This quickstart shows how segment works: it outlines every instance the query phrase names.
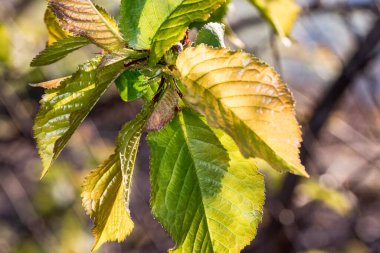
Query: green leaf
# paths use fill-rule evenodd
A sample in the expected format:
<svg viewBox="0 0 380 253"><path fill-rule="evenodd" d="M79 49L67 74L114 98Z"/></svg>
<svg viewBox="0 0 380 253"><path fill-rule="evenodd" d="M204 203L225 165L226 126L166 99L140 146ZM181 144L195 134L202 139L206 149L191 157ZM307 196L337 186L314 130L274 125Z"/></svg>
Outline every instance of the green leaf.
<svg viewBox="0 0 380 253"><path fill-rule="evenodd" d="M212 13L210 17L207 21L199 22L195 22L190 25L190 28L196 28L199 30L206 24L211 22L222 23L223 23L224 19L227 14L229 5L231 1L232 0L227 0L224 4L220 6L217 10Z"/></svg>
<svg viewBox="0 0 380 253"><path fill-rule="evenodd" d="M177 66L180 78L185 87L184 96L186 102L198 111L205 115L210 124L225 131L234 139L245 157L258 157L264 159L274 168L280 171L289 171L299 175L308 176L299 159L299 148L301 140L301 132L295 116L294 101L291 94L286 85L275 71L263 62L246 53L229 51L228 49L217 49L208 47L203 44L194 48L188 48L177 58Z"/></svg>
<svg viewBox="0 0 380 253"><path fill-rule="evenodd" d="M148 140L151 152L151 180L152 190L151 203L153 213L173 238L177 244L174 252L208 252L238 252L254 238L257 226L261 219L264 199L264 185L263 178L258 172L252 160L244 159L233 145L233 141L221 140L226 143L227 151L211 129L192 111L185 109L174 118L172 122L160 131L148 134ZM229 162L229 151L231 161Z"/></svg>
<svg viewBox="0 0 380 253"><path fill-rule="evenodd" d="M121 25L121 29L128 43L132 48L139 49L150 49L150 64L154 64L158 62L165 52L184 37L185 32L191 22L206 20L210 17L210 14L222 5L227 0L174 0L168 1L148 0L144 1L136 0L122 0L120 21Z"/></svg>
<svg viewBox="0 0 380 253"><path fill-rule="evenodd" d="M159 81L155 80L152 80L146 90L143 96L141 97L146 101L151 101L154 97L158 89L159 85Z"/></svg>
<svg viewBox="0 0 380 253"><path fill-rule="evenodd" d="M42 66L51 64L60 60L66 56L70 53L80 48L90 44L90 42L87 38L81 37L72 37L70 36L57 41L52 44L45 49L41 52L32 60L31 65L33 67Z"/></svg>
<svg viewBox="0 0 380 253"><path fill-rule="evenodd" d="M71 136L93 107L112 81L117 77L123 67L124 60L105 66L97 68L101 58L97 58L80 67L78 71L69 78L61 82L58 88L47 90L41 101L41 107L35 121L34 131L43 165L44 170L42 176L46 173L52 163L60 153Z"/></svg>
<svg viewBox="0 0 380 253"><path fill-rule="evenodd" d="M120 132L116 142L117 146L117 151L119 155L121 166L121 170L123 177L124 192L124 196L127 209L129 205L129 198L131 182L135 162L139 144L144 127L147 121L153 110L153 106L149 103L144 106L142 110L137 117L133 120L124 125L124 126Z"/></svg>
<svg viewBox="0 0 380 253"><path fill-rule="evenodd" d="M122 176L119 156L116 152L106 161L96 169L91 172L86 178L83 186L82 197L82 203L88 215L94 219L94 224L93 233L95 237L95 241L93 245L93 251L98 249L105 241L115 241L122 242L131 232L134 226L130 216L129 211L126 207L124 197L124 186L122 183Z"/></svg>
<svg viewBox="0 0 380 253"><path fill-rule="evenodd" d="M224 35L225 27L223 24L219 23L209 23L205 25L204 25L198 33L195 43L196 45L205 44L209 46L216 47L225 47L224 39Z"/></svg>
<svg viewBox="0 0 380 253"><path fill-rule="evenodd" d="M55 14L52 9L49 7L45 10L44 20L48 33L48 39L47 44L48 46L54 43L72 35L68 32L63 30L60 26L57 18Z"/></svg>
<svg viewBox="0 0 380 253"><path fill-rule="evenodd" d="M290 33L296 19L301 9L299 5L293 0L249 0L259 11L262 16L267 20L272 27L276 33L282 37L287 37Z"/></svg>
<svg viewBox="0 0 380 253"><path fill-rule="evenodd" d="M77 36L82 36L87 38L100 47L110 52L119 50L124 47L124 41L119 32L117 24L113 18L102 8L94 5L90 0L48 0L49 4L59 20L62 27L66 30Z"/></svg>
<svg viewBox="0 0 380 253"><path fill-rule="evenodd" d="M132 101L137 99L143 97L149 87L150 82L147 79L140 71L136 70L127 70L117 78L115 82L119 93L121 98L125 101Z"/></svg>

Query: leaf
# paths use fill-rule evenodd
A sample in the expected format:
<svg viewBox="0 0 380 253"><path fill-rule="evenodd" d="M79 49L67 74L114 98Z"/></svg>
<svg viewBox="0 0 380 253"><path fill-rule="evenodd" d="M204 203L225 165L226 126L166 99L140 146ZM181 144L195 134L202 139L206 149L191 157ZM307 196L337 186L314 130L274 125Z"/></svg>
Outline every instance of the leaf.
<svg viewBox="0 0 380 253"><path fill-rule="evenodd" d="M51 45L56 42L72 35L68 32L63 30L60 26L56 16L52 9L48 7L45 12L44 19L48 32L48 39L47 46Z"/></svg>
<svg viewBox="0 0 380 253"><path fill-rule="evenodd" d="M42 175L44 176L54 160L55 160L71 136L93 107L112 81L117 77L123 67L124 60L97 69L100 59L97 58L80 67L78 71L71 77L63 81L58 88L47 90L41 101L41 107L35 121L34 132L44 169Z"/></svg>
<svg viewBox="0 0 380 253"><path fill-rule="evenodd" d="M0 64L3 62L5 63L9 63L11 56L10 58L11 52L11 44L8 30L6 26L4 24L0 23Z"/></svg>
<svg viewBox="0 0 380 253"><path fill-rule="evenodd" d="M60 60L66 56L70 53L80 48L90 44L90 42L87 38L81 37L74 37L70 36L53 43L41 52L32 60L31 65L32 67L36 67L51 64Z"/></svg>
<svg viewBox="0 0 380 253"><path fill-rule="evenodd" d="M127 209L129 205L129 197L132 175L137 153L140 140L144 127L149 117L152 112L152 106L149 104L144 106L144 107L138 116L133 120L124 125L118 136L117 141L117 150L119 154L120 158L121 166L121 170L123 177L124 191L124 195L126 202Z"/></svg>
<svg viewBox="0 0 380 253"><path fill-rule="evenodd" d="M100 47L110 52L119 50L124 47L124 42L118 30L117 24L113 18L109 16L107 12L100 7L96 6L89 0L49 0L49 4L59 19L61 26L66 30L77 36L82 36L87 38Z"/></svg>
<svg viewBox="0 0 380 253"><path fill-rule="evenodd" d="M231 160L229 165L229 145L227 151L222 145L211 129L192 111L185 109L175 117L171 123L158 132L150 133L148 137L151 153L151 183L152 189L151 204L153 213L173 238L177 245L173 252L238 252L251 241L256 232L257 226L261 219L264 199L264 185L263 178L258 172L252 160L245 159L232 148L230 156ZM233 145L233 140L228 143Z"/></svg>
<svg viewBox="0 0 380 253"><path fill-rule="evenodd" d="M151 49L149 63L153 64L157 63L167 50L183 38L186 30L190 24L195 21L203 21L209 18L211 13L221 6L227 0L176 0L168 1L148 0L144 1L136 0L122 0L120 21L121 25L121 29L129 45L135 49Z"/></svg>
<svg viewBox="0 0 380 253"><path fill-rule="evenodd" d="M141 72L137 70L126 70L117 78L115 82L119 93L121 98L125 101L132 101L142 97L146 93L149 86L149 82Z"/></svg>
<svg viewBox="0 0 380 253"><path fill-rule="evenodd" d="M159 81L158 81L154 79L154 80L151 81L144 94L142 97L143 100L147 101L151 101L154 97L158 89L159 85Z"/></svg>
<svg viewBox="0 0 380 253"><path fill-rule="evenodd" d="M198 33L195 43L197 45L203 44L214 47L225 47L224 39L224 35L225 27L223 24L219 23L209 23L205 25L204 25Z"/></svg>
<svg viewBox="0 0 380 253"><path fill-rule="evenodd" d="M234 139L245 157L258 157L264 159L274 168L280 171L288 171L299 175L308 176L299 159L299 148L301 140L301 132L295 116L294 103L291 93L275 71L266 64L246 53L229 51L228 49L218 49L210 48L204 45L193 48L188 48L177 58L177 66L180 77L185 87L184 96L186 102L198 111L205 115L210 124L225 131Z"/></svg>
<svg viewBox="0 0 380 253"><path fill-rule="evenodd" d="M131 220L129 207L131 182L135 165L136 157L143 129L147 119L151 113L152 107L148 104L135 119L125 124L120 132L116 142L117 146L115 153L102 165L88 176L85 181L82 194L82 203L88 215L94 219L94 225L93 232L95 239L93 250L99 249L104 242L111 241L116 241L121 242L130 234L134 226L133 221Z"/></svg>
<svg viewBox="0 0 380 253"><path fill-rule="evenodd" d="M82 196L82 203L88 215L94 219L94 224L93 233L95 237L95 241L93 245L93 251L99 249L102 244L107 241L115 241L122 242L131 232L134 226L129 213L125 206L124 199L124 187L122 183L122 174L120 168L120 160L118 154L113 154L109 159L96 169L91 172L84 182Z"/></svg>
<svg viewBox="0 0 380 253"><path fill-rule="evenodd" d="M178 97L179 97L173 85L170 85L164 92L164 93L161 97L159 102L154 109L147 122L145 128L148 131L155 131L159 130L172 120L174 116L176 106L178 105Z"/></svg>
<svg viewBox="0 0 380 253"><path fill-rule="evenodd" d="M48 81L34 84L29 84L33 87L39 87L47 89L51 89L59 87L62 82L63 81L68 78L71 78L69 77L63 77L65 78L61 78Z"/></svg>
<svg viewBox="0 0 380 253"><path fill-rule="evenodd" d="M223 23L225 17L226 17L228 10L229 5L231 1L232 0L227 0L225 3L220 6L217 10L213 12L207 21L199 22L195 22L190 25L190 28L195 28L199 30L205 25L210 22Z"/></svg>
<svg viewBox="0 0 380 253"><path fill-rule="evenodd" d="M287 37L289 35L298 15L301 9L299 5L293 0L249 0L259 11L263 17L267 20L277 34L278 34L282 37Z"/></svg>
<svg viewBox="0 0 380 253"><path fill-rule="evenodd" d="M328 207L332 209L342 216L347 215L352 209L352 204L349 197L343 192L330 187L325 186L319 182L312 179L302 181L296 188L296 193L299 197L308 202L311 201L320 201Z"/></svg>
<svg viewBox="0 0 380 253"><path fill-rule="evenodd" d="M125 60L125 64L128 64L132 62L140 61L144 61L147 59L148 53L143 51L137 51L127 48L122 48L122 49L112 52L108 54L104 55L101 63L100 66L104 66L109 65L122 60Z"/></svg>

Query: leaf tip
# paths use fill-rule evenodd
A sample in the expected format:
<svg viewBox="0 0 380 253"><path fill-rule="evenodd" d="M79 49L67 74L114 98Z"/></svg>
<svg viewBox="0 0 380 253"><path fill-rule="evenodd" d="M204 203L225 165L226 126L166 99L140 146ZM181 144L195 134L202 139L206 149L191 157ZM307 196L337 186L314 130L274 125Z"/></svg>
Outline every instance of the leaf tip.
<svg viewBox="0 0 380 253"><path fill-rule="evenodd" d="M41 174L40 179L41 180L44 178L48 171L50 167L50 166L47 167L43 166L44 168Z"/></svg>
<svg viewBox="0 0 380 253"><path fill-rule="evenodd" d="M302 165L298 167L296 171L293 172L293 173L306 178L310 178L310 176L307 172L304 166Z"/></svg>

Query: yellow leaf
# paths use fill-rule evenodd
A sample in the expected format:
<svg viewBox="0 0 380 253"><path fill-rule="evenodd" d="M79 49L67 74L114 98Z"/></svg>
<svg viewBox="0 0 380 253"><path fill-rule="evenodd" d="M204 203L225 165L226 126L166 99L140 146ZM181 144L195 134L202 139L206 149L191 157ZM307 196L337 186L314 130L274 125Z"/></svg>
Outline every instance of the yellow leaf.
<svg viewBox="0 0 380 253"><path fill-rule="evenodd" d="M45 12L44 21L46 25L48 32L48 40L47 44L50 45L71 35L69 32L63 30L60 26L56 17L54 13L50 7L48 7Z"/></svg>
<svg viewBox="0 0 380 253"><path fill-rule="evenodd" d="M120 160L118 154L113 154L106 162L90 173L90 174L85 180L83 187L82 198L82 202L87 214L94 219L94 224L93 233L95 237L95 240L92 251L99 249L102 244L108 241L115 241L122 242L131 232L134 226L130 216L129 212L126 208L124 198L124 187L122 181L122 173L120 167Z"/></svg>
<svg viewBox="0 0 380 253"><path fill-rule="evenodd" d="M187 103L205 116L211 125L222 129L232 137L238 145L244 157L258 157L264 159L274 168L280 171L289 171L295 174L308 176L299 159L299 148L301 140L301 132L295 116L294 103L291 93L275 71L264 63L247 53L230 51L222 48L211 48L203 45L192 48L188 48L177 58L177 67L180 78L185 87L184 96Z"/></svg>
<svg viewBox="0 0 380 253"><path fill-rule="evenodd" d="M85 180L82 195L82 203L88 215L94 219L94 224L93 233L95 237L95 242L93 246L93 250L97 250L104 242L111 241L116 241L121 242L130 234L134 226L129 213L129 205L131 185L136 157L143 129L146 122L151 112L151 104L143 108L139 115L134 119L125 124L120 132L116 142L117 146L115 153L105 162L88 176Z"/></svg>
<svg viewBox="0 0 380 253"><path fill-rule="evenodd" d="M325 186L317 181L308 179L302 182L296 189L297 195L302 196L307 198L311 201L317 200L315 201L320 201L338 213L343 216L348 214L352 209L352 204L349 199L347 195L343 192L330 187Z"/></svg>
<svg viewBox="0 0 380 253"><path fill-rule="evenodd" d="M301 9L299 5L293 0L250 0L251 3L257 7L261 14L271 25L277 34L283 37L285 37L289 35L299 13Z"/></svg>

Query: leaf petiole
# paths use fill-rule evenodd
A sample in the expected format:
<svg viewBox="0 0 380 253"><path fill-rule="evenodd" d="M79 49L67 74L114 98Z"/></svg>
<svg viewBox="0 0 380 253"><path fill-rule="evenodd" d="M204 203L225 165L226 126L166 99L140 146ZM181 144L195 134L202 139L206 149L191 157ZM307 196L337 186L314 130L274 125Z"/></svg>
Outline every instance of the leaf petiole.
<svg viewBox="0 0 380 253"><path fill-rule="evenodd" d="M142 58L135 60L132 61L127 63L124 63L124 67L127 68L128 68L132 66L136 65L142 62L147 60L147 57L143 57L145 58Z"/></svg>

